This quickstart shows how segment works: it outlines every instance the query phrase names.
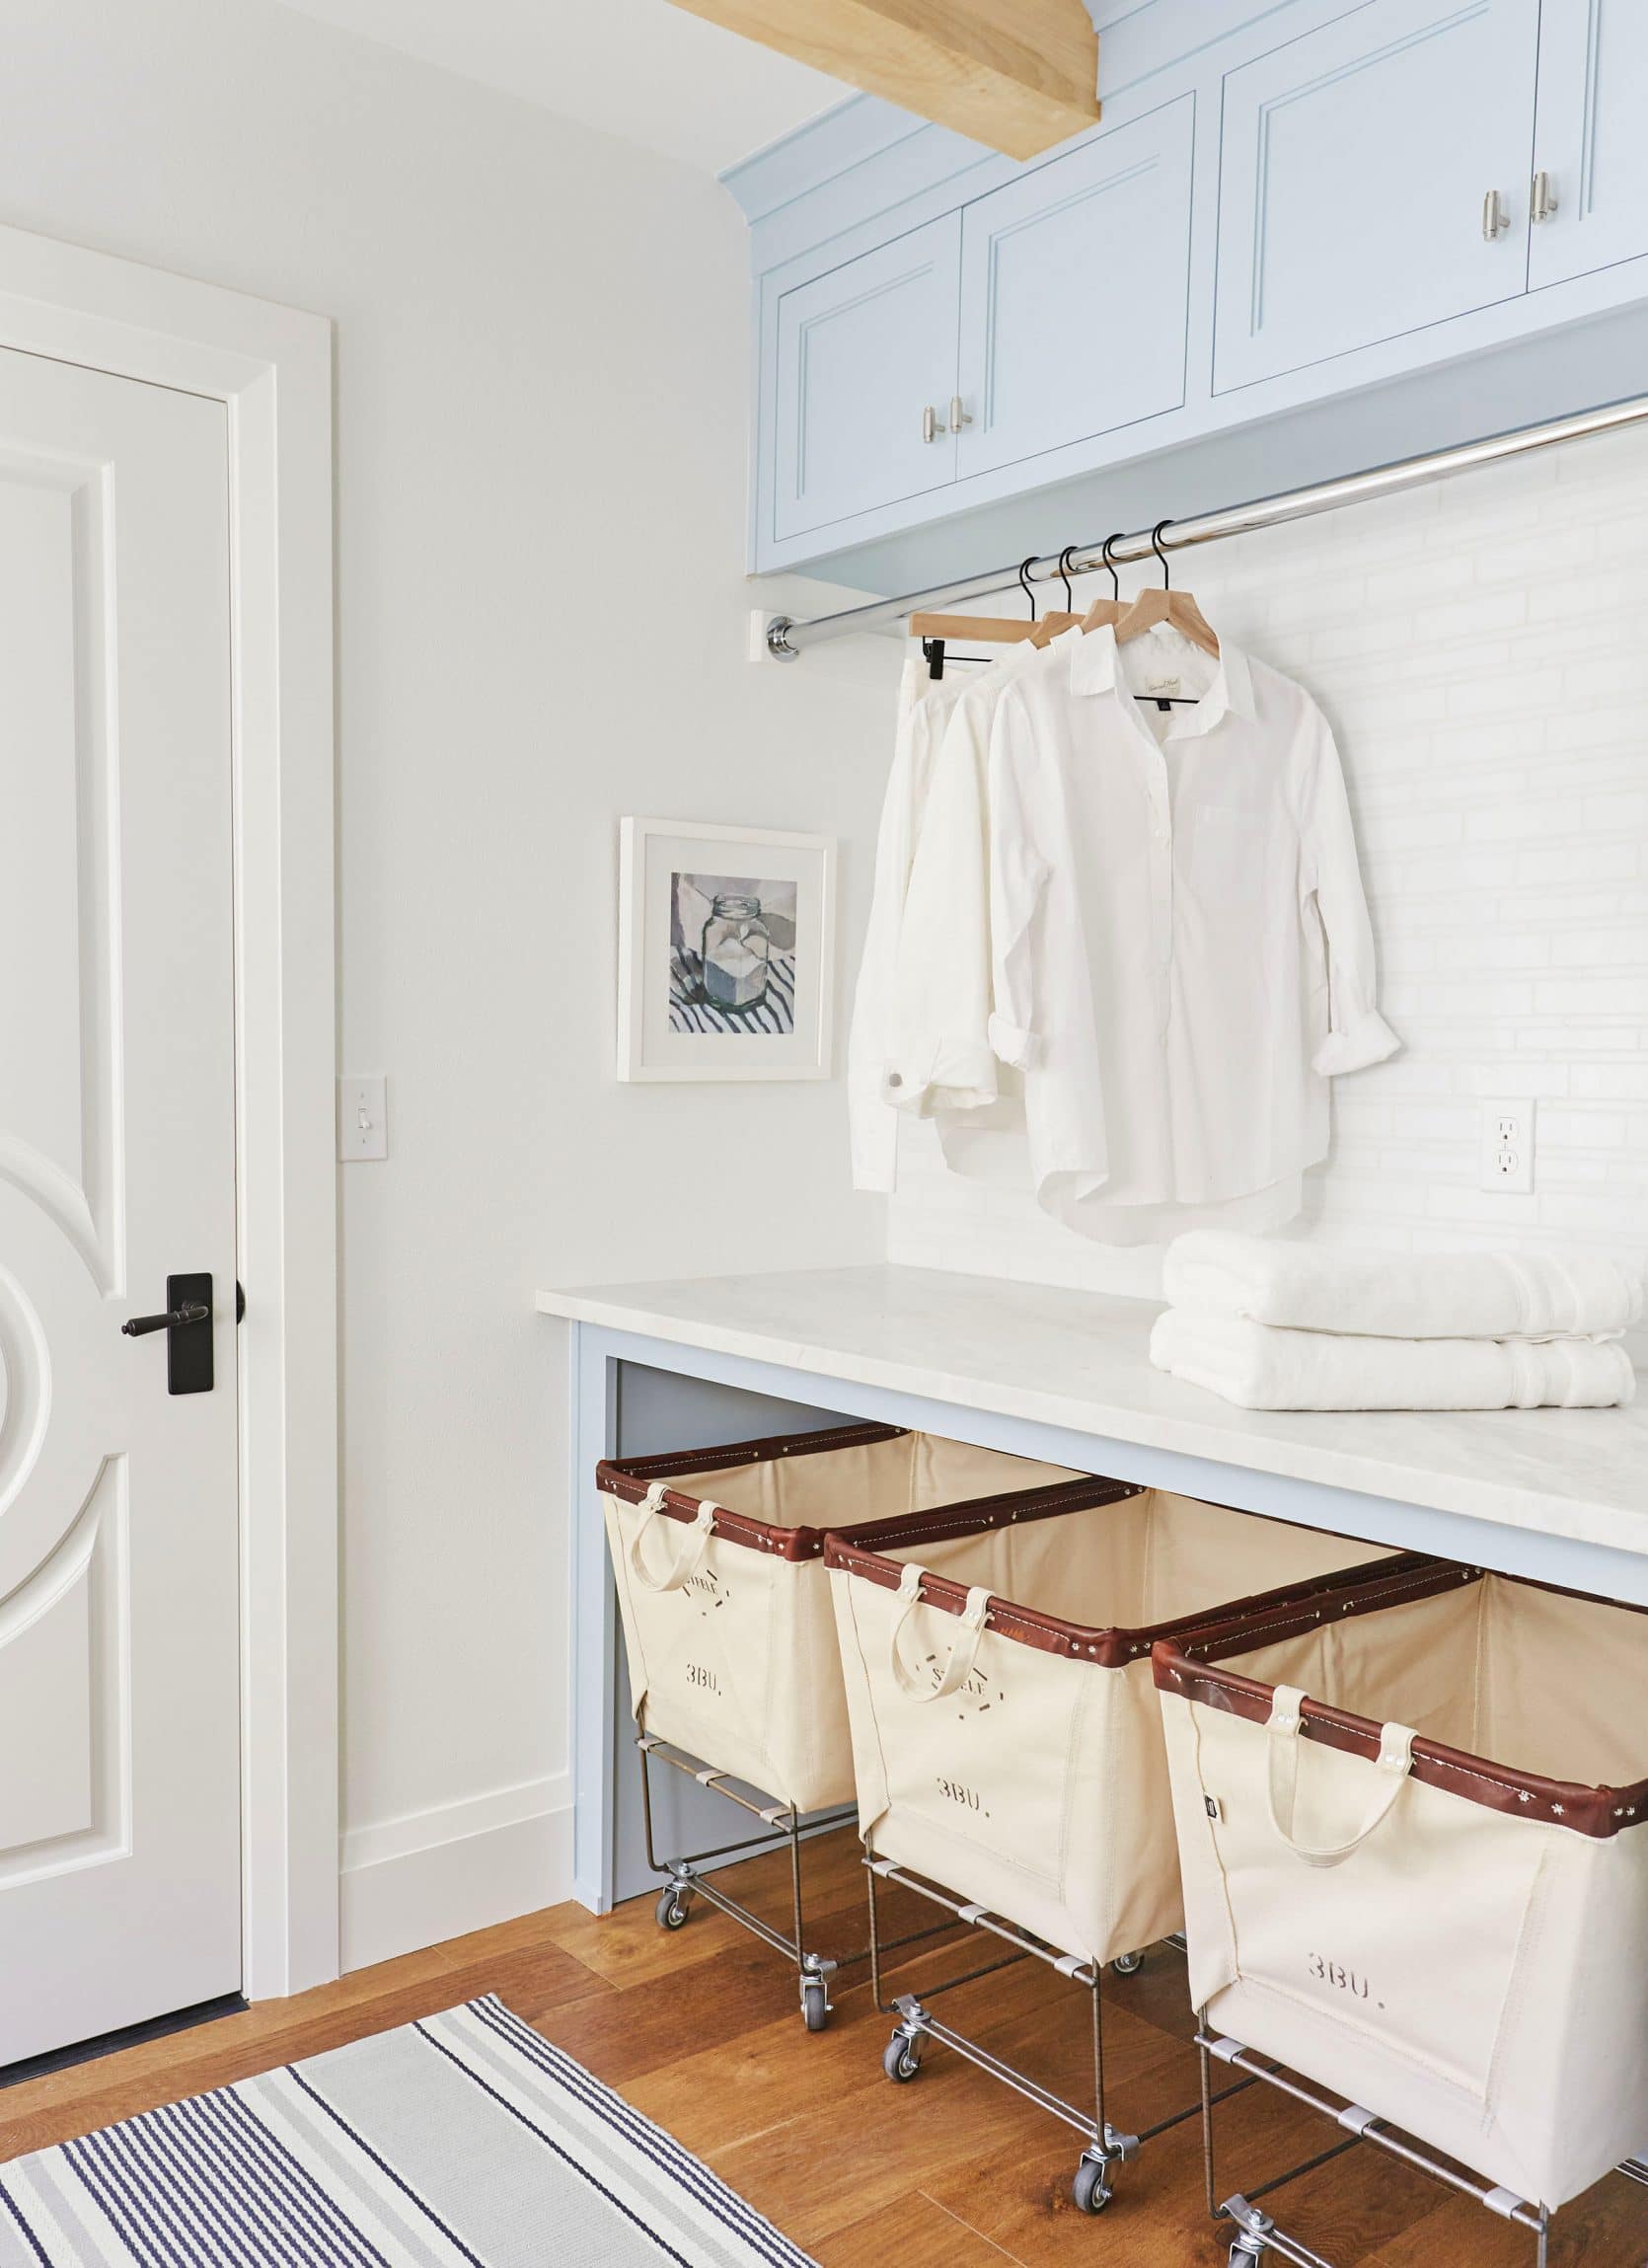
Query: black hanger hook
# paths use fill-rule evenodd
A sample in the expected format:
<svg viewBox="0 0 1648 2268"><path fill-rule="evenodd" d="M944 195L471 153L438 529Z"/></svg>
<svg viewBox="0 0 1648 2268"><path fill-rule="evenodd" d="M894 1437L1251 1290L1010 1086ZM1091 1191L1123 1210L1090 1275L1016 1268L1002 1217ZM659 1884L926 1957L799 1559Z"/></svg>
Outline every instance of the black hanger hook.
<svg viewBox="0 0 1648 2268"><path fill-rule="evenodd" d="M1027 556L1020 566L1018 571L1018 579L1029 606L1030 619L1033 623L1039 620L1038 605L1029 581L1027 571L1037 556L1033 554Z"/></svg>
<svg viewBox="0 0 1648 2268"><path fill-rule="evenodd" d="M1075 613L1071 571L1072 557L1077 546L1071 544L1066 546L1060 554L1058 571L1064 584L1066 599L1066 612Z"/></svg>
<svg viewBox="0 0 1648 2268"><path fill-rule="evenodd" d="M1151 544L1162 570L1164 589L1171 589L1170 572L1167 560L1161 546L1161 539L1163 530L1171 524L1170 519L1164 518L1157 524L1152 533Z"/></svg>
<svg viewBox="0 0 1648 2268"><path fill-rule="evenodd" d="M1116 540L1116 534L1112 533L1104 539L1101 552L1101 563L1103 567L1109 574L1112 581L1114 599L1119 605L1120 601L1119 575L1112 555L1112 547Z"/></svg>

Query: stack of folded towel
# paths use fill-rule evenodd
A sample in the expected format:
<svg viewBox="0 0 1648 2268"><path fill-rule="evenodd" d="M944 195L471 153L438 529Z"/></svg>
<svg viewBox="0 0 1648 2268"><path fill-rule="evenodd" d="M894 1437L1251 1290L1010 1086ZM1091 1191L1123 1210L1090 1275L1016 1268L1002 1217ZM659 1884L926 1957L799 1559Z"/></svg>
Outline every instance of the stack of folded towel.
<svg viewBox="0 0 1648 2268"><path fill-rule="evenodd" d="M1163 1284L1169 1306L1155 1324L1150 1351L1155 1365L1245 1407L1294 1410L1457 1409L1611 1406L1631 1400L1636 1379L1621 1337L1643 1315L1642 1275L1611 1259L1541 1255L1387 1255L1220 1232L1196 1232L1177 1239L1165 1257Z"/></svg>

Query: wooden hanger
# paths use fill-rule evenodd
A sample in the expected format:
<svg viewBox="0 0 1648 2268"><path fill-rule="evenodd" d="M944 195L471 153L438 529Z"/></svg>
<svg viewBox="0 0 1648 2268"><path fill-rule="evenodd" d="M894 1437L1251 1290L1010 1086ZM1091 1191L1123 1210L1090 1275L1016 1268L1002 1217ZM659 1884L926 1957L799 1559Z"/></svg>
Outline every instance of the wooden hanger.
<svg viewBox="0 0 1648 2268"><path fill-rule="evenodd" d="M1219 640L1190 593L1172 589L1167 561L1160 543L1162 531L1170 522L1164 519L1152 531L1152 547L1162 568L1163 584L1144 589L1114 627L1117 644L1131 641L1161 621L1180 631L1192 643L1216 658L1220 651Z"/></svg>
<svg viewBox="0 0 1648 2268"><path fill-rule="evenodd" d="M1082 620L1080 627L1086 633L1100 627L1117 625L1127 611L1120 595L1119 578L1111 554L1114 535L1105 537L1102 548L1101 565L1112 580L1113 596L1094 600Z"/></svg>
<svg viewBox="0 0 1648 2268"><path fill-rule="evenodd" d="M1037 621L1020 618L990 618L961 613L918 613L909 619L909 632L915 638L944 640L965 639L987 643L1008 643L1023 642L1033 637L1040 626Z"/></svg>
<svg viewBox="0 0 1648 2268"><path fill-rule="evenodd" d="M1063 631L1079 626L1081 618L1070 612L1053 611L1041 617L1026 572L1035 555L1031 555L1020 565L1019 579L1031 611L1027 618L985 617L962 613L920 612L909 619L909 634L924 641L967 640L985 644L1006 644L1028 642L1042 647ZM1066 576L1067 598L1071 590Z"/></svg>
<svg viewBox="0 0 1648 2268"><path fill-rule="evenodd" d="M1065 610L1050 610L1037 625L1032 643L1044 648L1053 639L1070 630L1081 628L1083 618L1074 611L1074 597L1070 572L1070 557L1076 546L1067 545L1060 554L1058 571L1065 587L1066 605ZM1024 568L1020 569L1020 578L1024 580Z"/></svg>

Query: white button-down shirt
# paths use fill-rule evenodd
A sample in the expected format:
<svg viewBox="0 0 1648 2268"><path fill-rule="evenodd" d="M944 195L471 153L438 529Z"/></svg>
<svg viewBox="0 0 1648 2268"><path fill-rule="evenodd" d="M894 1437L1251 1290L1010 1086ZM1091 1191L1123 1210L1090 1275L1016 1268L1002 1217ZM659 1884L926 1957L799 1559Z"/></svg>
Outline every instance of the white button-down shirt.
<svg viewBox="0 0 1648 2268"><path fill-rule="evenodd" d="M857 985L848 1050L848 1101L854 1187L890 1193L896 1184L897 1119L884 1099L883 1083L891 1040L895 974L905 899L935 763L952 708L965 686L956 677L932 681L924 661L907 657L901 679L894 751L877 838L871 904Z"/></svg>
<svg viewBox="0 0 1648 2268"><path fill-rule="evenodd" d="M935 773L904 927L889 1098L914 1109L933 1084L989 1092L989 1056L1022 1070L1033 1181L1043 1206L1077 1225L1084 1209L1216 1205L1284 1186L1327 1152L1327 1077L1382 1060L1399 1044L1376 1009L1373 942L1337 752L1323 717L1305 691L1226 642L1217 664L1174 632L1154 632L1120 649L1107 629L1056 641L1044 666L1021 671L994 703L987 767L943 758ZM1161 711L1133 697L1148 690L1199 697L1194 708Z"/></svg>

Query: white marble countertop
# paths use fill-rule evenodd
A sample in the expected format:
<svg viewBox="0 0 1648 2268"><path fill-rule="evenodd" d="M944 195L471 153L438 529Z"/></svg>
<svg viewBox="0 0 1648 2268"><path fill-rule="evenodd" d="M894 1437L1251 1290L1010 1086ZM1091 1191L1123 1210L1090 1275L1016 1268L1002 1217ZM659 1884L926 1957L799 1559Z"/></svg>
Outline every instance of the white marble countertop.
<svg viewBox="0 0 1648 2268"><path fill-rule="evenodd" d="M1146 1348L1156 1304L1059 1288L895 1266L861 1267L540 1291L536 1305L545 1314L780 1366L818 1378L850 1381L1332 1486L1648 1554L1648 1394L1624 1410L1462 1413L1279 1413L1242 1410L1152 1368Z"/></svg>

